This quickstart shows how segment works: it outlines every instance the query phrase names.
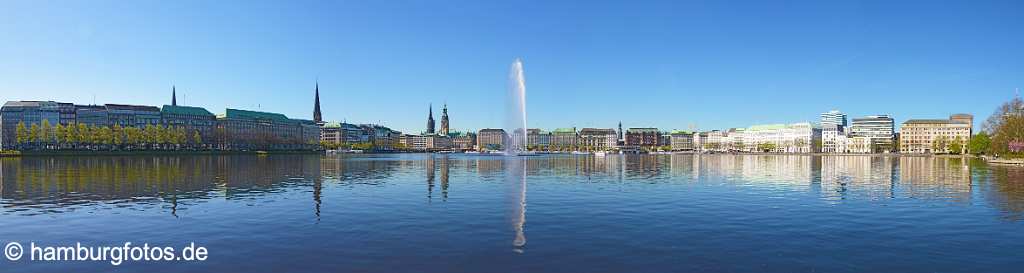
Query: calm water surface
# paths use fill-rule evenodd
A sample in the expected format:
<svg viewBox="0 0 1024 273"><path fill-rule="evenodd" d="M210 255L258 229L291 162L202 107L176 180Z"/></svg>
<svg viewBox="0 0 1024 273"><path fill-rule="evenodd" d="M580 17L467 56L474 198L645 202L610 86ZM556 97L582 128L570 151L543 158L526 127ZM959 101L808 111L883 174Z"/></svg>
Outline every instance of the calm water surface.
<svg viewBox="0 0 1024 273"><path fill-rule="evenodd" d="M209 259L202 262L128 262L116 267L106 262L37 262L0 260L1 272L143 271L298 272L684 272L1024 272L1024 168L995 166L968 159L913 157L713 155L609 156L605 158L566 155L510 158L460 155L369 155L353 156L273 155L255 156L24 157L0 159L2 182L0 205L0 243L16 242L55 245L121 245L126 241L179 248L192 242L209 248Z"/></svg>

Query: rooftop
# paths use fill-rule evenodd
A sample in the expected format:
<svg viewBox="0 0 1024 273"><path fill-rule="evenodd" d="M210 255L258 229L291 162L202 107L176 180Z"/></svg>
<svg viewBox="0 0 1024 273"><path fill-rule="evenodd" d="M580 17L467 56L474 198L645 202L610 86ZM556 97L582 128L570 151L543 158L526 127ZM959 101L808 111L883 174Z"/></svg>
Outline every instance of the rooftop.
<svg viewBox="0 0 1024 273"><path fill-rule="evenodd" d="M105 104L106 110L116 110L133 111L156 112L161 112L160 108L154 106L136 105L112 104Z"/></svg>
<svg viewBox="0 0 1024 273"><path fill-rule="evenodd" d="M186 115L209 116L213 116L215 115L205 109L206 108L187 106L180 106L164 105L161 110L162 113L175 114Z"/></svg>
<svg viewBox="0 0 1024 273"><path fill-rule="evenodd" d="M943 119L912 119L904 122L903 124L964 124L963 122L953 121L955 120Z"/></svg>
<svg viewBox="0 0 1024 273"><path fill-rule="evenodd" d="M291 122L293 121L283 114L264 112L243 110L233 109L227 108L225 113L222 117L226 118L241 119L255 119L270 120L280 122Z"/></svg>

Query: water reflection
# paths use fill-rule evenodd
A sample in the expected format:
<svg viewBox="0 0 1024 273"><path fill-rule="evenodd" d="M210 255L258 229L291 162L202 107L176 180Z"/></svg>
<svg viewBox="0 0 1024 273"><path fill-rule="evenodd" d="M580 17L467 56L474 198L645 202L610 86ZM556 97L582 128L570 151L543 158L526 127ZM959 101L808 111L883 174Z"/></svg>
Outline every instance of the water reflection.
<svg viewBox="0 0 1024 273"><path fill-rule="evenodd" d="M511 222L514 233L514 238L512 243L514 252L523 253L525 249L526 239L524 231L524 226L526 218L526 198L527 176L527 158L523 157L506 157L503 163L507 163L506 179L506 183L509 188L512 221Z"/></svg>
<svg viewBox="0 0 1024 273"><path fill-rule="evenodd" d="M433 201L439 183L441 202L448 202L454 190L451 179L461 183L495 180L508 183L517 244L525 244L525 239L520 240L525 213L525 192L527 177L537 177L539 181L570 181L574 183L619 183L652 184L666 183L703 184L721 184L811 194L827 202L874 202L901 198L969 205L980 200L1004 213L1002 217L1016 221L1024 218L1024 169L1017 167L991 166L980 161L961 158L867 156L729 155L677 155L545 156L520 158L513 160L497 157L449 155L350 156L289 155L257 156L153 156L121 157L29 157L0 159L0 213L29 215L66 212L78 207L99 204L146 208L156 206L175 216L191 204L205 199L248 200L287 191L308 192L312 197L313 217L320 221L325 185L334 185L352 188L402 183L408 175L425 176L427 202Z"/></svg>

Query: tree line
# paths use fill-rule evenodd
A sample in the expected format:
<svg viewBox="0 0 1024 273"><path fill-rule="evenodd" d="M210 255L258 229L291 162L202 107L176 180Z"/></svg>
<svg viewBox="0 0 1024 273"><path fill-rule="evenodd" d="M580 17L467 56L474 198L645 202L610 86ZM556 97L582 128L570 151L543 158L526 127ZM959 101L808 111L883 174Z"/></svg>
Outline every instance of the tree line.
<svg viewBox="0 0 1024 273"><path fill-rule="evenodd" d="M1011 149L1011 145L1024 142L1024 101L1017 97L999 106L994 113L984 122L981 132L973 136L968 143L969 150L972 154L981 155L990 155L1009 158L1024 158L1024 151L1017 149Z"/></svg>
<svg viewBox="0 0 1024 273"><path fill-rule="evenodd" d="M18 122L16 130L16 140L17 150L170 150L202 148L204 143L198 130L189 130L182 127L149 124L142 128L134 127L123 127L118 124L107 126L86 125L81 123L65 125L60 123L53 127L48 120L44 120L40 123L34 123L28 126L23 122Z"/></svg>

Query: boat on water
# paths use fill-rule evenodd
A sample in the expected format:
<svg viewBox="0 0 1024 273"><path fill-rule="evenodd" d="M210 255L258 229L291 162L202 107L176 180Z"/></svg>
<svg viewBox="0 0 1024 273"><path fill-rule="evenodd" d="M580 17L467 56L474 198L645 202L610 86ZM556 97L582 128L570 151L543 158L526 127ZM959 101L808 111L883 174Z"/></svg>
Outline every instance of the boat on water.
<svg viewBox="0 0 1024 273"><path fill-rule="evenodd" d="M594 155L598 157L603 157L607 155L607 153L603 151L597 151L599 152L595 152Z"/></svg>

